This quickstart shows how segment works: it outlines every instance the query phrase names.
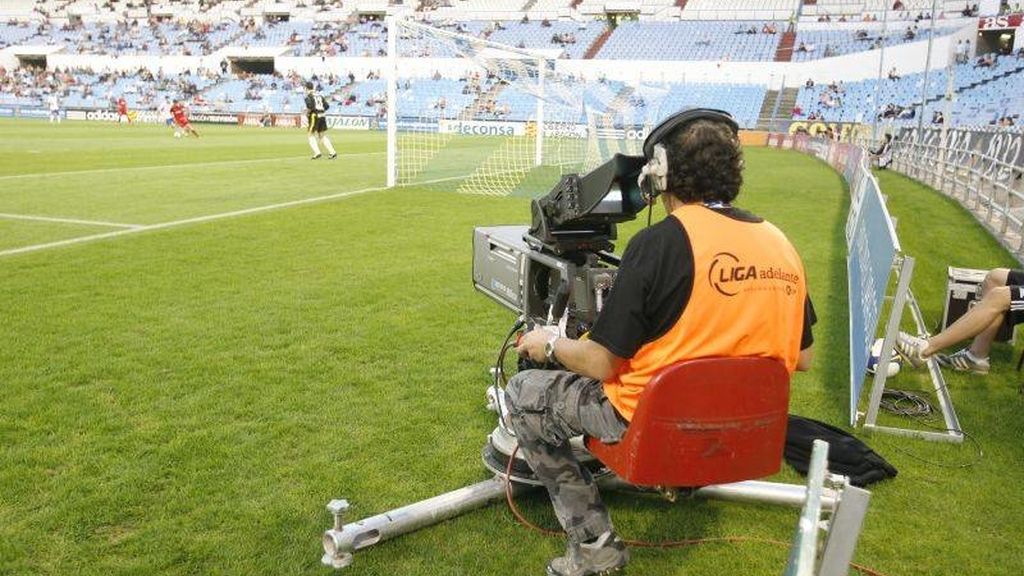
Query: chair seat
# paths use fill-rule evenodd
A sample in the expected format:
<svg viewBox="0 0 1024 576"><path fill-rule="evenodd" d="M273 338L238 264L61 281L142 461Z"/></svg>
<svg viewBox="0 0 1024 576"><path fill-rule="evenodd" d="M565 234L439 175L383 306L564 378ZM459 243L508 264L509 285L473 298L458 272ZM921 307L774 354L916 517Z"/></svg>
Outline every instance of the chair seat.
<svg viewBox="0 0 1024 576"><path fill-rule="evenodd" d="M663 368L645 387L626 433L621 441L610 446L594 438L587 438L587 447L601 462L624 480L637 486L696 487L759 478L773 474L781 468L788 413L789 373L780 361L768 358L739 357L735 358L705 358L685 361Z"/></svg>

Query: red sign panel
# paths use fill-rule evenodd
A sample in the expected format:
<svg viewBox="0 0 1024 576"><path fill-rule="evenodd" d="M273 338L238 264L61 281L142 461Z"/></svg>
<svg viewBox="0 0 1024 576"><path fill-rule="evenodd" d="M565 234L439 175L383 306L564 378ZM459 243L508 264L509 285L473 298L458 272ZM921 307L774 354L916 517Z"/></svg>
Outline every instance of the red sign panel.
<svg viewBox="0 0 1024 576"><path fill-rule="evenodd" d="M1019 27L1024 19L1024 13L1018 13L1015 14L985 17L979 19L979 30L1002 29L1007 29Z"/></svg>

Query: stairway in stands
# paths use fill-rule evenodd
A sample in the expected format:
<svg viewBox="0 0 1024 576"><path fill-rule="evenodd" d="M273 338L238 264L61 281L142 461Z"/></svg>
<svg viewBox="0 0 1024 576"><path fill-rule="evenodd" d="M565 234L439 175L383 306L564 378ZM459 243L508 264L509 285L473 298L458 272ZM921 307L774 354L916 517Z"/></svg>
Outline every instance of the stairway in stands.
<svg viewBox="0 0 1024 576"><path fill-rule="evenodd" d="M759 130L769 130L776 110L779 103L779 99L780 91L776 90L767 90L765 97L758 115L758 119L754 129Z"/></svg>
<svg viewBox="0 0 1024 576"><path fill-rule="evenodd" d="M594 41L587 50L583 57L585 59L593 59L603 46L612 33L612 28L606 28Z"/></svg>
<svg viewBox="0 0 1024 576"><path fill-rule="evenodd" d="M770 130L775 131L782 128L781 123L790 119L792 110L796 103L799 88L785 88L780 91L772 90L768 91L759 114L756 126L756 130Z"/></svg>
<svg viewBox="0 0 1024 576"><path fill-rule="evenodd" d="M791 23L784 34L783 34L776 51L775 61L780 62L788 62L792 60L793 50L795 43L796 34L794 26Z"/></svg>

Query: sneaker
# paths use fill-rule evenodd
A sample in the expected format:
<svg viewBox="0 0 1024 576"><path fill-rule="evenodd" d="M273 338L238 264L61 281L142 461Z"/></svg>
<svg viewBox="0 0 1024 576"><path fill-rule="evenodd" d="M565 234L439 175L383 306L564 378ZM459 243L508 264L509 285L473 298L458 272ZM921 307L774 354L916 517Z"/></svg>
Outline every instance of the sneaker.
<svg viewBox="0 0 1024 576"><path fill-rule="evenodd" d="M927 340L902 332L899 332L895 346L897 353L915 368L920 368L926 364L927 360L921 352L927 347Z"/></svg>
<svg viewBox="0 0 1024 576"><path fill-rule="evenodd" d="M988 358L977 358L971 353L969 349L965 348L950 355L938 355L937 360L940 365L951 368L957 371L979 374L987 374L990 369L990 364Z"/></svg>
<svg viewBox="0 0 1024 576"><path fill-rule="evenodd" d="M337 153L333 153L328 156L329 161L330 160L335 160L337 157Z"/></svg>
<svg viewBox="0 0 1024 576"><path fill-rule="evenodd" d="M547 566L547 576L587 576L598 575L603 576L619 573L629 561L629 553L624 543L614 532L608 531L603 534L592 543L586 543L578 544L570 540L565 556L553 559Z"/></svg>
<svg viewBox="0 0 1024 576"><path fill-rule="evenodd" d="M322 156L322 154L316 154L310 158L312 159L310 160L317 160L321 158Z"/></svg>

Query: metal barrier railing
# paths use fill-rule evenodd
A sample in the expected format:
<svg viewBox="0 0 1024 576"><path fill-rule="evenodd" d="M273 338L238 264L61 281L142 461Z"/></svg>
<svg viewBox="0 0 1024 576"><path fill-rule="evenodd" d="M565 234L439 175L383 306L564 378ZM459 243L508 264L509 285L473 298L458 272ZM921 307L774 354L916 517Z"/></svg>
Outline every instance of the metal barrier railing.
<svg viewBox="0 0 1024 576"><path fill-rule="evenodd" d="M937 145L905 140L895 140L892 147L893 159L891 169L931 187L956 200L966 209L1020 262L1024 265L1024 181L1022 177L1024 167L1008 163L984 153L967 149L948 149Z"/></svg>

